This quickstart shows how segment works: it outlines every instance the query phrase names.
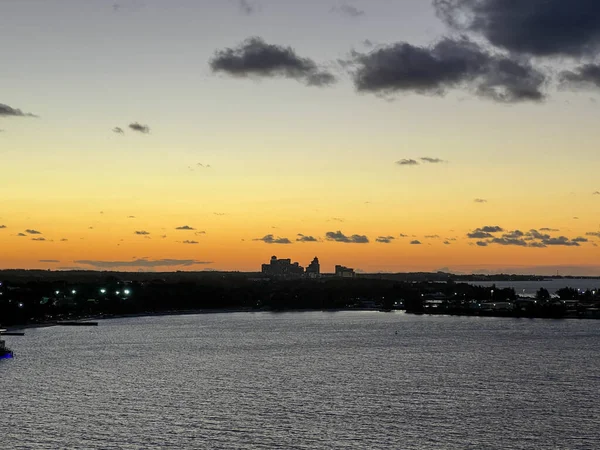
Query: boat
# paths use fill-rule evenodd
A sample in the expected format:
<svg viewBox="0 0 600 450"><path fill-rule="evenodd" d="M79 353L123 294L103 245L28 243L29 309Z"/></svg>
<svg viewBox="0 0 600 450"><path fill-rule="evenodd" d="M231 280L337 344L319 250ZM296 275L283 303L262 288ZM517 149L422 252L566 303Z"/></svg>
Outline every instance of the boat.
<svg viewBox="0 0 600 450"><path fill-rule="evenodd" d="M10 349L6 347L5 341L0 339L0 359L9 359L13 357L13 353ZM1 335L3 331L7 331L5 330L0 330L0 335Z"/></svg>

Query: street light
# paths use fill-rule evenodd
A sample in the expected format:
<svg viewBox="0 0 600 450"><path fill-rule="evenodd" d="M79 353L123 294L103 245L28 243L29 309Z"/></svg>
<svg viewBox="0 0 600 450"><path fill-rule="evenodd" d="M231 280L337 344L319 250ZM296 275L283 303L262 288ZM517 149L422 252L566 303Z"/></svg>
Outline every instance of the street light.
<svg viewBox="0 0 600 450"><path fill-rule="evenodd" d="M75 290L73 290L71 291L73 295L74 295L78 292Z"/></svg>
<svg viewBox="0 0 600 450"><path fill-rule="evenodd" d="M103 294L107 293L106 292L106 289L102 288L104 289L100 289L100 293Z"/></svg>
<svg viewBox="0 0 600 450"><path fill-rule="evenodd" d="M127 295L131 294L130 293L130 290L126 289L125 291L124 289L124 294Z"/></svg>

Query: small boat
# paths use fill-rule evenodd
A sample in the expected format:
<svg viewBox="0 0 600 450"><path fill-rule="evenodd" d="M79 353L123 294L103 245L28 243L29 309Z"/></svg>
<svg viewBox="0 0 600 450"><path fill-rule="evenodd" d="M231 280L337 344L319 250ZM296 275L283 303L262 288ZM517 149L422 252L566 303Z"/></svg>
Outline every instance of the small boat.
<svg viewBox="0 0 600 450"><path fill-rule="evenodd" d="M0 340L0 359L9 359L13 357L13 352L8 348L7 348L4 340Z"/></svg>

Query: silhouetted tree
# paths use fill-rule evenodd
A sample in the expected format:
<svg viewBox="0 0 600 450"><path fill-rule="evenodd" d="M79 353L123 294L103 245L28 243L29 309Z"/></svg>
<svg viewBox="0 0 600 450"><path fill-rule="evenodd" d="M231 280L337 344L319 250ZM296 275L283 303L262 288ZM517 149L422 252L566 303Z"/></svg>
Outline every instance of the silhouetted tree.
<svg viewBox="0 0 600 450"><path fill-rule="evenodd" d="M550 299L550 294L547 289L546 289L542 287L536 293L536 299L544 301Z"/></svg>

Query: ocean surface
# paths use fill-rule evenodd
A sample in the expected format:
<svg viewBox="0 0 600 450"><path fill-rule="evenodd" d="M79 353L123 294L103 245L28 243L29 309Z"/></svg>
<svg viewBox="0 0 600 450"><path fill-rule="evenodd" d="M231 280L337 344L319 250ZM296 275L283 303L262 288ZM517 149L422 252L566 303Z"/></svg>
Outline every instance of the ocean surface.
<svg viewBox="0 0 600 450"><path fill-rule="evenodd" d="M514 288L517 295L534 296L539 289L543 287L548 290L550 294L554 294L557 290L566 287L583 290L595 290L600 289L600 279L549 279L541 281L508 281L486 282L468 282L468 284L489 287L495 285L499 288Z"/></svg>
<svg viewBox="0 0 600 450"><path fill-rule="evenodd" d="M57 327L26 329L26 337L5 337L17 357L0 361L0 445L2 449L440 449L560 449L597 450L600 445L600 320L546 320L427 316L372 312L240 313L117 319L101 321L98 327Z"/></svg>

